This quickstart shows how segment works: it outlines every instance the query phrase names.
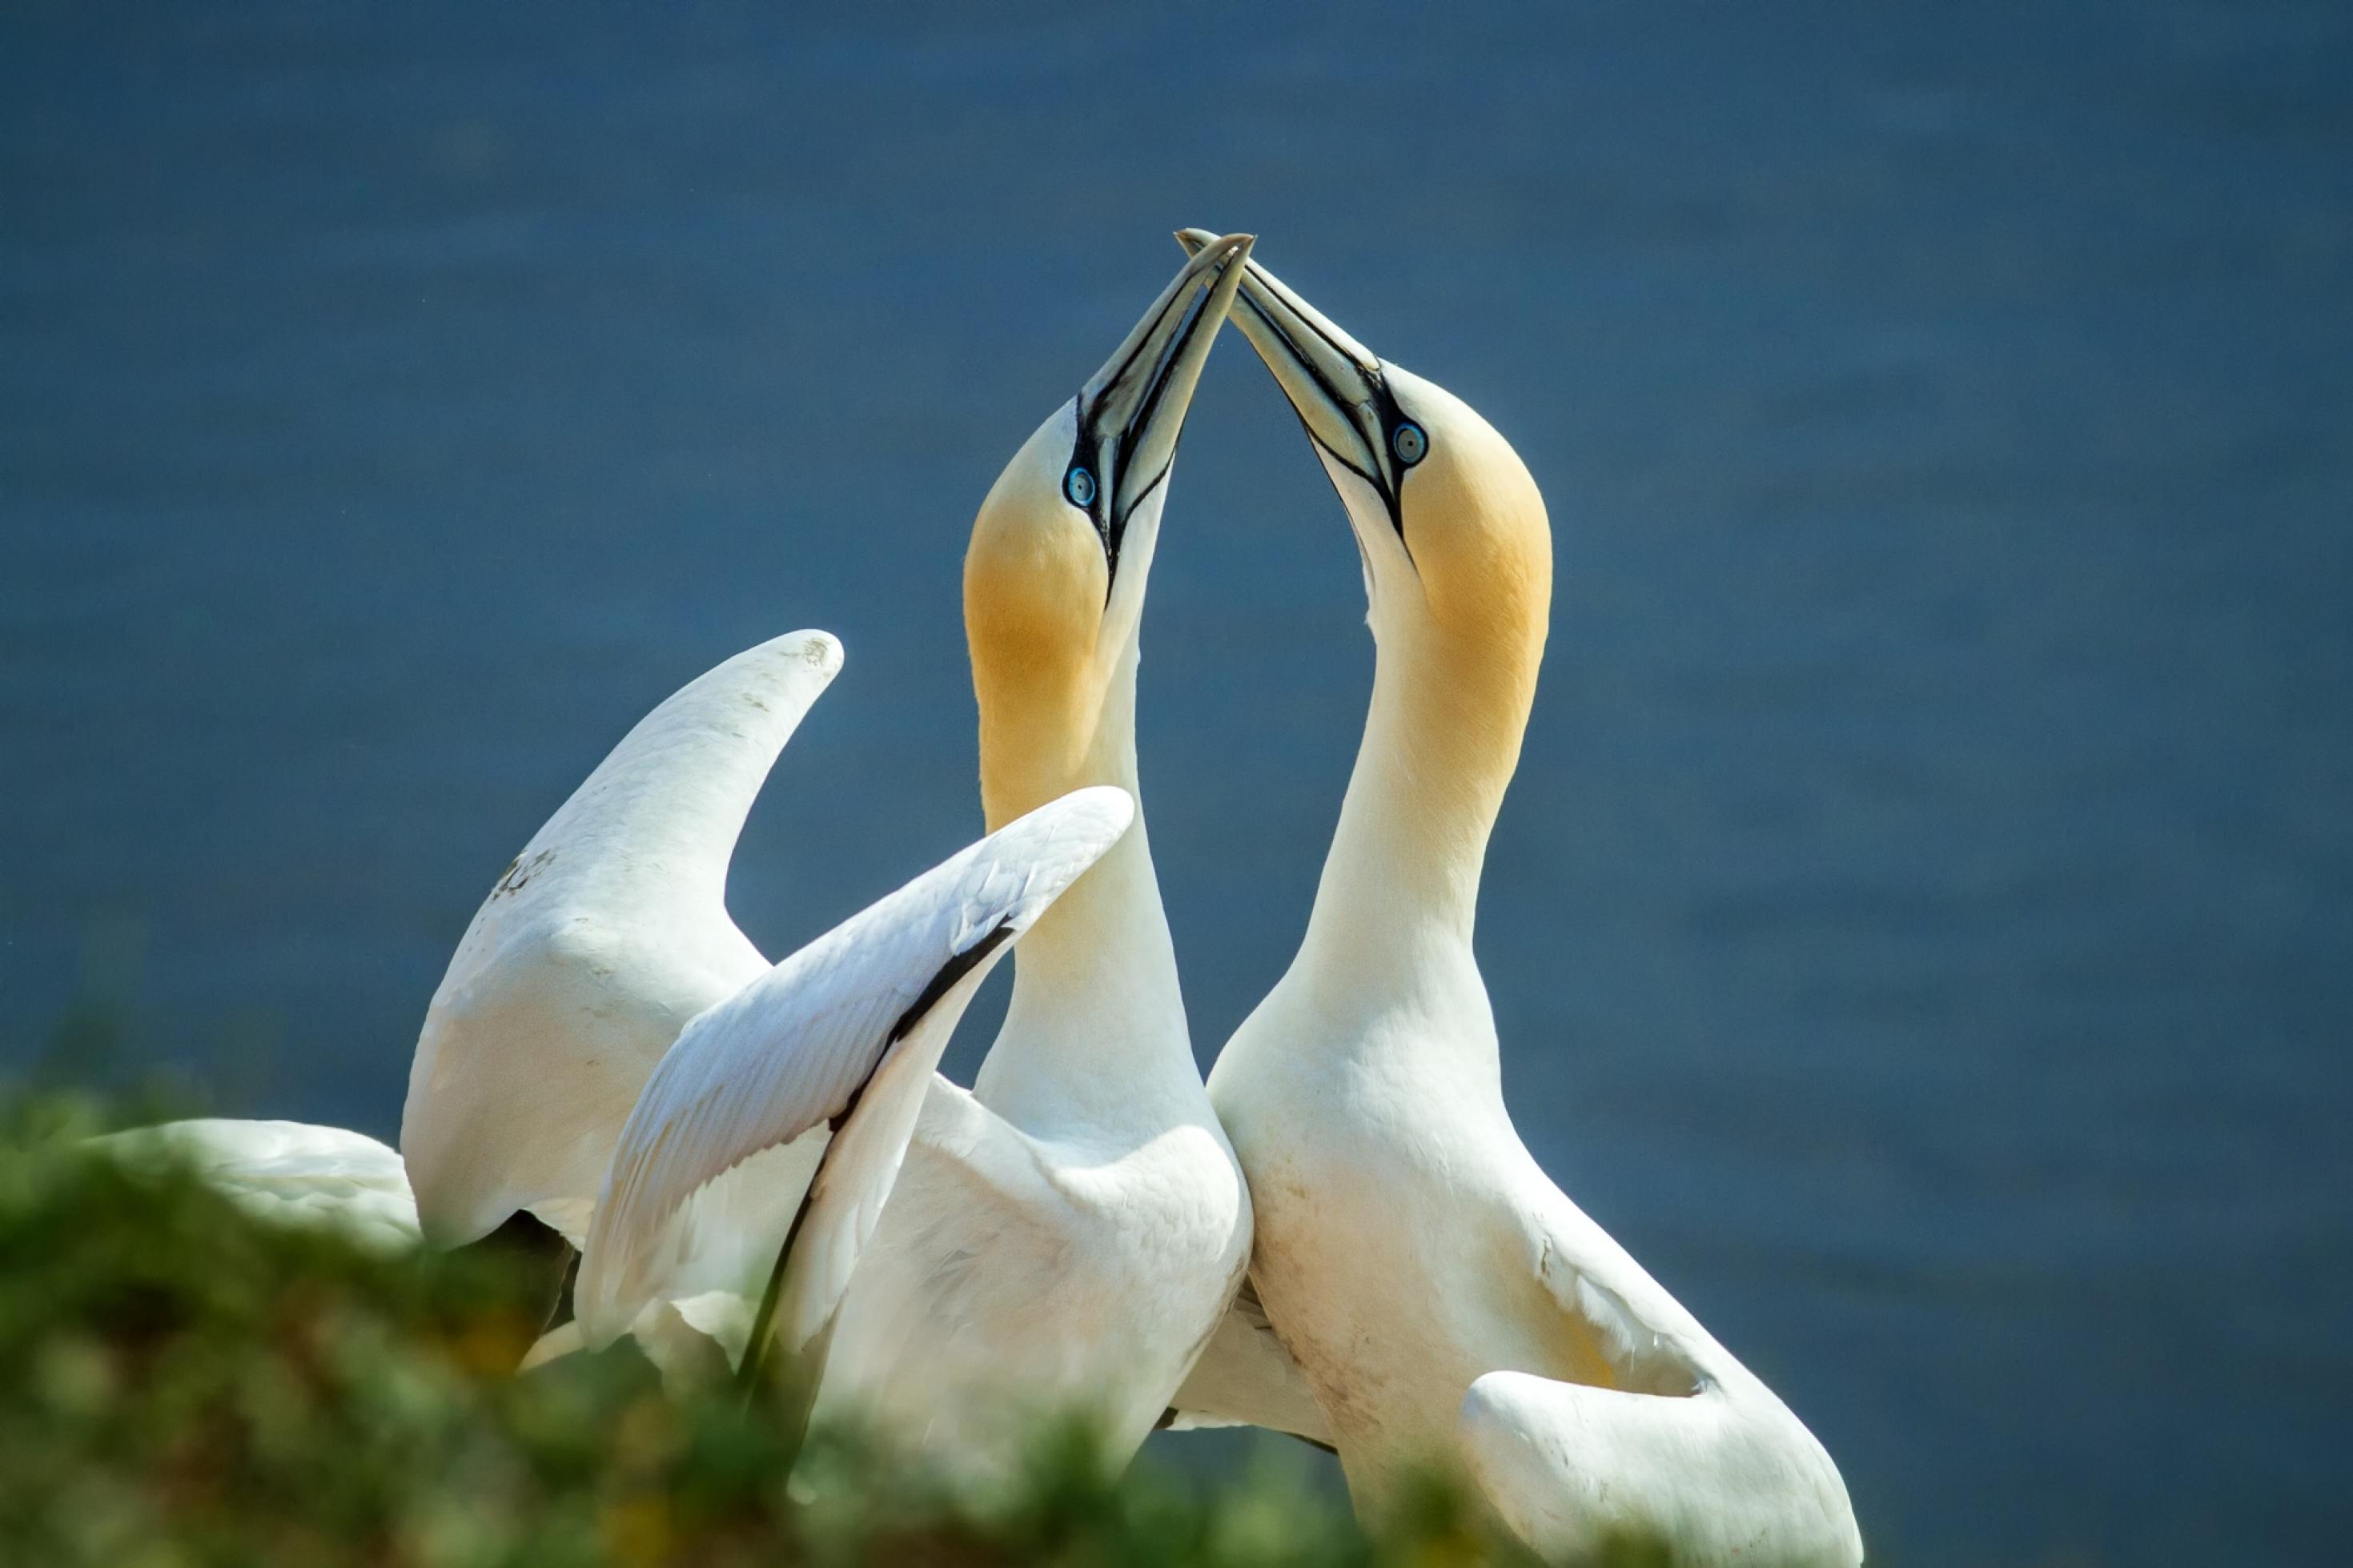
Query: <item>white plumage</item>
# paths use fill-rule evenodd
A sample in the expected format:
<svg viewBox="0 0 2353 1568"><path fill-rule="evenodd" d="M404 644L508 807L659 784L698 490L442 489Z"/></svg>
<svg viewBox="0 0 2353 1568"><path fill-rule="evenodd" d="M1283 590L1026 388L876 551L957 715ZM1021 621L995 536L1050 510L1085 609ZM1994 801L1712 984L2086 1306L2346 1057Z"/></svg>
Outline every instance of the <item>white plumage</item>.
<svg viewBox="0 0 2353 1568"><path fill-rule="evenodd" d="M761 1281L774 1271L776 1335L822 1401L968 1473L996 1471L1042 1415L1092 1415L1112 1458L1125 1458L1172 1401L1178 1425L1262 1424L1337 1448L1362 1511L1380 1515L1413 1470L1451 1455L1502 1521L1547 1554L1586 1555L1624 1532L1661 1538L1683 1562L1856 1563L1862 1545L1837 1468L1796 1417L1536 1167L1504 1109L1493 1014L1470 945L1481 860L1528 711L1550 595L1550 541L1540 497L1506 444L1459 400L1373 355L1249 259L1250 238L1187 232L1192 258L1097 374L1014 455L980 511L965 574L986 811L999 829L772 967L727 916L726 870L746 816L782 746L842 665L832 637L798 631L738 655L674 694L631 731L503 872L463 937L427 1016L403 1108L402 1155L358 1133L278 1121L193 1121L96 1141L116 1159L187 1164L267 1221L335 1226L368 1247L463 1246L525 1211L582 1247L575 1322L546 1337L533 1362L634 1333L668 1372L743 1356ZM1197 1073L1136 788L1134 719L1140 620L1176 447L1202 361L1240 288L1246 331L1293 402L1356 531L1380 658L1365 741L1299 959L1229 1045L1207 1090ZM970 1092L934 1072L955 1024L989 968L1032 930L1004 1026Z"/></svg>
<svg viewBox="0 0 2353 1568"><path fill-rule="evenodd" d="M938 1058L979 981L1046 908L1128 827L1134 805L1120 789L1105 787L1076 791L993 834L828 932L692 1021L657 1067L618 1138L583 1258L575 1297L586 1342L600 1346L626 1331L647 1304L661 1297L692 1246L681 1213L694 1192L752 1156L807 1136L825 1149L791 1262L779 1331L787 1352L799 1352L829 1320L895 1177Z"/></svg>
<svg viewBox="0 0 2353 1568"><path fill-rule="evenodd" d="M1381 361L1251 262L1237 319L1295 407L1347 511L1365 574L1377 653L1372 708L1306 933L1293 966L1226 1047L1210 1077L1213 1098L1252 1184L1258 1220L1251 1310L1231 1315L1175 1402L1187 1424L1246 1418L1335 1445L1361 1513L1382 1519L1425 1465L1459 1463L1498 1517L1548 1556L1588 1556L1621 1532L1662 1542L1679 1563L1853 1564L1862 1551L1844 1488L1828 1455L1788 1408L1546 1176L1517 1136L1503 1100L1497 1031L1471 945L1482 861L1532 701L1550 600L1550 531L1535 483L1501 436L1444 390Z"/></svg>
<svg viewBox="0 0 2353 1568"><path fill-rule="evenodd" d="M189 1171L220 1190L246 1213L267 1223L329 1227L375 1251L397 1251L417 1245L420 1230L401 1157L390 1147L354 1131L288 1121L198 1118L91 1139L90 1147L131 1165L152 1169L173 1165Z"/></svg>
<svg viewBox="0 0 2353 1568"><path fill-rule="evenodd" d="M788 633L734 656L672 694L636 725L503 870L469 927L432 1001L413 1062L400 1152L343 1129L280 1121L217 1120L167 1124L99 1142L131 1157L180 1159L266 1221L331 1223L376 1245L465 1245L524 1209L577 1246L585 1240L613 1146L647 1077L689 1020L770 972L768 963L726 914L726 868L744 819L782 746L843 664L839 643L824 631ZM740 1294L765 1268L815 1167L818 1147L775 1149L743 1162L696 1194L694 1236L664 1280L670 1304L646 1317L639 1339L667 1368L696 1361L702 1334L737 1347L751 1315ZM532 1365L578 1345L578 1331L565 1324L534 1352Z"/></svg>
<svg viewBox="0 0 2353 1568"><path fill-rule="evenodd" d="M1237 289L1249 238L1227 237L1181 269L1095 375L1016 453L980 510L966 572L966 607L980 715L983 805L1005 837L773 972L725 916L727 856L767 767L841 657L823 633L796 634L730 660L650 714L531 842L475 918L434 1001L413 1067L402 1138L426 1237L463 1244L523 1209L589 1248L578 1295L587 1321L549 1335L534 1360L628 1329L670 1365L708 1333L739 1355L754 1297L806 1194L810 1202L786 1270L787 1339L806 1342L841 1301L821 1394L952 1465L987 1473L1026 1445L1030 1415L1092 1414L1113 1459L1142 1443L1229 1300L1249 1248L1250 1201L1192 1058L1171 945L1142 820L1103 852L1110 802L1135 790L1134 716L1141 616L1178 436L1205 357ZM892 1050L889 1030L992 908L1037 925L1023 945L1006 1024L969 1092L929 1069L977 974L963 974ZM811 1194L843 1096L873 1072ZM601 1226L599 1198L625 1124L630 1125ZM1039 901L1071 875L1080 877L1048 915ZM1079 805L1015 822L1075 790ZM1018 868L1008 844L1041 859Z"/></svg>
<svg viewBox="0 0 2353 1568"><path fill-rule="evenodd" d="M502 873L466 932L431 1003L413 1060L401 1138L426 1238L436 1246L458 1246L488 1233L516 1210L526 1210L580 1245L617 1137L649 1075L688 1021L766 972L769 964L726 913L727 867L747 814L781 748L842 666L841 645L824 631L799 631L733 657L671 696L635 726Z"/></svg>
<svg viewBox="0 0 2353 1568"><path fill-rule="evenodd" d="M969 1092L934 1077L897 1184L840 1306L817 1413L851 1415L967 1477L991 1478L1026 1452L1039 1414L1092 1417L1109 1461L1123 1462L1143 1443L1224 1309L1248 1254L1250 1200L1195 1063L1142 806L1134 824L1022 939L1006 1020ZM965 566L965 607L980 722L982 793L990 821L1001 824L1070 789L1110 784L1138 794L1134 714L1141 621L1176 443L1202 364L1239 284L1247 237L1212 240L1170 283L1077 397L1048 417L1005 468L976 518Z"/></svg>

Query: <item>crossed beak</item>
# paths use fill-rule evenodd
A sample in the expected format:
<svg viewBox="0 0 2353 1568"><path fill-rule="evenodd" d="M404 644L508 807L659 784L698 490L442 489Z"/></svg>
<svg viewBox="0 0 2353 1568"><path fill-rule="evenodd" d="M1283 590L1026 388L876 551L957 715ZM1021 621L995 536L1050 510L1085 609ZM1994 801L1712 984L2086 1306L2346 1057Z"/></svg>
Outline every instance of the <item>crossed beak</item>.
<svg viewBox="0 0 2353 1568"><path fill-rule="evenodd" d="M1217 237L1203 233L1187 264L1166 287L1105 363L1084 385L1078 397L1078 440L1064 483L1065 499L1087 511L1101 537L1111 573L1115 578L1121 544L1134 510L1167 477L1203 364L1241 284L1252 236Z"/></svg>

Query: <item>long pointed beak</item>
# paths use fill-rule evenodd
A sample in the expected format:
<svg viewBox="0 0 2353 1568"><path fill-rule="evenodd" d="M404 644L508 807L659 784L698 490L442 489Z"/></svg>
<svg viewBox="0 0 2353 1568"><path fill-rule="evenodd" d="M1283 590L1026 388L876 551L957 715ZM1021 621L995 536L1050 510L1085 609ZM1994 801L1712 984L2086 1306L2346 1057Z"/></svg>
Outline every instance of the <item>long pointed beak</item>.
<svg viewBox="0 0 2353 1568"><path fill-rule="evenodd" d="M1132 511L1166 478L1203 365L1240 285L1252 236L1203 234L1187 264L1166 287L1104 365L1086 383L1079 396L1080 441L1066 494L1093 518L1115 575L1121 540ZM1077 471L1091 468L1082 489L1077 487Z"/></svg>
<svg viewBox="0 0 2353 1568"><path fill-rule="evenodd" d="M1380 359L1256 262L1248 258L1234 321L1277 381L1314 445L1333 460L1362 478L1386 500L1393 525L1402 531L1399 496L1405 470L1419 455L1400 460L1398 431L1407 424L1386 384ZM1177 242L1198 258L1219 241L1206 230L1188 228L1176 232Z"/></svg>

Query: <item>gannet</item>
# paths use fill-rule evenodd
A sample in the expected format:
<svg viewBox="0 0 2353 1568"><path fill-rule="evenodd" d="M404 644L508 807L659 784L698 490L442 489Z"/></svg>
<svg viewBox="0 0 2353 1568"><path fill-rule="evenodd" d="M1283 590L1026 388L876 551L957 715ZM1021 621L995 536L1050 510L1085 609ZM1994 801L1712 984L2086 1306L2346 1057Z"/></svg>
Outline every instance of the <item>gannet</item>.
<svg viewBox="0 0 2353 1568"><path fill-rule="evenodd" d="M1548 1179L1516 1135L1503 1098L1496 1027L1472 947L1474 909L1488 835L1519 755L1547 627L1552 545L1542 496L1514 451L1477 413L1440 388L1373 355L1252 261L1234 317L1290 400L1345 507L1359 552L1377 654L1371 711L1301 948L1283 978L1229 1041L1209 1076L1212 1099L1247 1173L1257 1216L1250 1287L1175 1404L1179 1424L1240 1420L1287 1428L1335 1447L1361 1516L1380 1520L1421 1467L1460 1469L1505 1524L1544 1553L1579 1557L1628 1532L1665 1543L1678 1563L1855 1563L1862 1545L1842 1482L1826 1452L1787 1407Z"/></svg>
<svg viewBox="0 0 2353 1568"><path fill-rule="evenodd" d="M632 1140L712 1140L712 1093L741 1088L725 1082L695 1093L694 1071L721 1062L720 1077L782 1084L771 1108L800 1123L719 1163L705 1179L827 1122L798 1152L818 1174L807 1242L820 1251L801 1298L846 1268L887 1191L935 1058L977 984L1048 904L1124 831L1134 808L1124 792L1104 786L1050 802L924 875L698 1013L664 1055L621 1130L623 1175ZM496 885L462 956L500 955L452 969L548 988L575 984L575 999L602 1016L595 994L642 996L665 975L618 921L663 921L705 849L722 861L780 735L839 664L839 646L823 633L801 632L748 650L676 694L637 727ZM357 1131L287 1121L201 1119L92 1140L100 1152L139 1165L185 1167L265 1222L330 1226L373 1249L401 1250L423 1239L416 1194L400 1154ZM697 1215L712 1237L673 1234L668 1254L636 1260L640 1275L658 1266L668 1306L686 1281L744 1250L738 1216L706 1205ZM581 1027L543 1037L561 1049L610 1039ZM712 818L706 791L714 782L745 796ZM590 1079L600 1065L542 1060L541 1067ZM655 937L691 937L683 922L649 928ZM470 1053L440 1062L462 1084ZM607 962L575 970L565 962L584 952ZM427 1031L437 1047L452 1038L447 1029ZM493 1015L529 1020L528 1008Z"/></svg>
<svg viewBox="0 0 2353 1568"><path fill-rule="evenodd" d="M833 1319L817 1412L877 1423L886 1436L976 1479L999 1474L1045 1415L1091 1418L1109 1460L1124 1463L1149 1433L1229 1300L1249 1253L1250 1200L1196 1064L1142 816L1038 923L1017 953L1009 1010L970 1091L934 1077L905 1162ZM1137 791L1134 721L1141 614L1177 439L1202 363L1233 297L1250 241L1240 236L1208 241L1105 363L1012 458L978 511L966 557L964 598L977 707L982 805L992 829L1074 790L1106 785ZM587 1342L620 1333L652 1298L600 1260L649 1246L645 1222L616 1215L617 1234L592 1236L577 1297ZM675 1193L716 1163L688 1139L645 1151L635 1180ZM788 1282L779 1347L798 1357L825 1331L817 1310L795 1312Z"/></svg>

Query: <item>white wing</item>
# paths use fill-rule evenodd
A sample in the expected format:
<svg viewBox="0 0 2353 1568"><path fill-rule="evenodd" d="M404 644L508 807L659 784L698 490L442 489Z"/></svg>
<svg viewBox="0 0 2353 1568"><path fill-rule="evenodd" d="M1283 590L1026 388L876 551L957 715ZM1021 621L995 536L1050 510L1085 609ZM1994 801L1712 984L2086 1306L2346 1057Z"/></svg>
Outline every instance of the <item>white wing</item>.
<svg viewBox="0 0 2353 1568"><path fill-rule="evenodd" d="M822 631L793 632L734 657L671 696L630 731L508 868L468 930L431 1004L414 1058L400 1137L425 1235L436 1246L460 1245L484 1235L518 1209L528 1209L579 1244L616 1138L649 1074L688 1021L766 970L765 961L728 918L723 899L729 858L753 802L782 746L842 665L840 645Z"/></svg>
<svg viewBox="0 0 2353 1568"><path fill-rule="evenodd" d="M798 1219L777 1328L786 1352L798 1352L828 1321L895 1178L942 1049L980 979L1010 945L1130 825L1134 806L1124 791L1105 786L1079 791L1018 820L858 914L695 1019L653 1072L616 1146L575 1282L575 1303L587 1343L601 1346L628 1330L647 1304L669 1297L697 1244L680 1213L699 1190L749 1158L834 1131ZM771 1256L785 1237L769 1235Z"/></svg>
<svg viewBox="0 0 2353 1568"><path fill-rule="evenodd" d="M90 1140L90 1145L115 1159L138 1166L182 1165L221 1191L245 1212L268 1223L331 1227L366 1247L392 1252L414 1246L420 1239L417 1214L400 1154L358 1131L288 1121L199 1119L138 1129Z"/></svg>
<svg viewBox="0 0 2353 1568"><path fill-rule="evenodd" d="M1862 1545L1843 1484L1821 1445L1760 1384L1746 1391L1712 1384L1688 1397L1664 1397L1560 1382L1517 1372L1495 1372L1477 1379L1465 1396L1457 1429L1461 1454L1476 1485L1514 1532L1548 1559L1583 1561L1626 1539L1667 1546L1677 1563L1764 1562L1823 1568L1851 1568L1862 1561Z"/></svg>
<svg viewBox="0 0 2353 1568"><path fill-rule="evenodd" d="M1176 1430L1248 1425L1286 1432L1330 1449L1335 1442L1308 1381L1277 1338L1251 1282L1245 1279L1236 1298L1173 1399L1166 1424Z"/></svg>
<svg viewBox="0 0 2353 1568"><path fill-rule="evenodd" d="M1667 1548L1676 1563L1757 1562L1847 1568L1862 1561L1862 1545L1844 1485L1829 1454L1779 1399L1722 1347L1610 1237L1547 1182L1529 1206L1540 1282L1562 1318L1561 1331L1579 1337L1607 1367L1609 1388L1501 1370L1478 1378L1466 1393L1457 1422L1458 1448L1475 1484L1508 1525L1546 1558L1585 1560L1628 1538Z"/></svg>

